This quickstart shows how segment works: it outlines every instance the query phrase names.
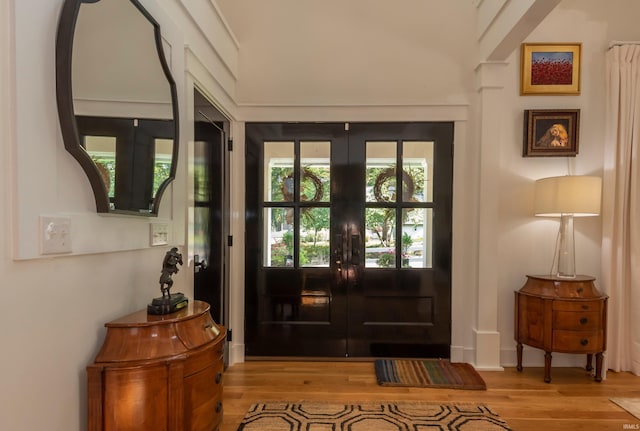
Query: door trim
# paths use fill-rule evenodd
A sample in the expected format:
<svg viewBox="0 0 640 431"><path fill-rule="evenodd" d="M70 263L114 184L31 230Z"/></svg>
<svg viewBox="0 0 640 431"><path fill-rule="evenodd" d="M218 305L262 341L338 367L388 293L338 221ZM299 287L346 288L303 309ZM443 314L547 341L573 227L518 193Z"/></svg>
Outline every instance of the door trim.
<svg viewBox="0 0 640 431"><path fill-rule="evenodd" d="M454 121L454 168L452 280L452 328L451 361L476 363L476 349L470 341L475 339L476 318L475 305L469 299L477 290L478 276L479 242L477 220L479 205L477 198L479 171L478 159L480 151L475 140L469 137L469 103L463 101L457 104L376 105L338 105L314 106L227 104L231 110L224 110L232 120L231 127L237 150L231 154L231 207L232 213L231 228L237 243L244 244L244 217L245 210L244 187L245 163L244 147L245 143L244 127L245 121L291 122L304 121L316 121L320 118L330 122L358 121L369 122L400 121ZM232 289L230 295L231 326L235 329L234 339L229 346L231 364L244 362L244 289ZM244 246L231 248L231 286L244 286ZM499 343L488 349L499 352ZM191 73L187 78L193 84ZM465 270L456 271L457 267Z"/></svg>

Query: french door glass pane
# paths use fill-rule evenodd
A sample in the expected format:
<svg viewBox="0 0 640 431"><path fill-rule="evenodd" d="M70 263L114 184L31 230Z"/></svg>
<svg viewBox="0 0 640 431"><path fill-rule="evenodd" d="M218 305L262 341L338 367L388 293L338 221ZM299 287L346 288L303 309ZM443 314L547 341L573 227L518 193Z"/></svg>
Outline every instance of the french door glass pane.
<svg viewBox="0 0 640 431"><path fill-rule="evenodd" d="M328 202L330 199L330 164L331 144L329 141L319 142L308 142L300 141L300 148L301 179L300 194L300 202Z"/></svg>
<svg viewBox="0 0 640 431"><path fill-rule="evenodd" d="M155 139L154 142L155 147L154 164L154 179L152 196L155 196L161 184L169 177L172 159L173 149L173 140L169 139Z"/></svg>
<svg viewBox="0 0 640 431"><path fill-rule="evenodd" d="M414 209L403 209L402 242L401 248L402 250L402 267L421 268L432 268L432 208L416 208Z"/></svg>
<svg viewBox="0 0 640 431"><path fill-rule="evenodd" d="M301 210L300 230L299 235L300 240L299 255L299 262L300 266L309 267L329 267L330 251L329 241L330 235L330 208L326 207L306 207Z"/></svg>
<svg viewBox="0 0 640 431"><path fill-rule="evenodd" d="M98 168L107 190L109 198L113 199L115 187L116 157L116 138L108 136L85 136L84 141L84 147L87 152Z"/></svg>
<svg viewBox="0 0 640 431"><path fill-rule="evenodd" d="M193 208L193 229L189 231L193 233L193 237L190 238L190 241L193 246L193 253L204 259L209 260L209 247L208 247L210 235L209 225L210 215L210 211L208 207L198 206Z"/></svg>
<svg viewBox="0 0 640 431"><path fill-rule="evenodd" d="M207 153L207 147L205 141L195 141L194 150L193 175L194 179L194 200L197 202L208 202L210 199L210 181L209 177L210 173L207 167L208 160Z"/></svg>
<svg viewBox="0 0 640 431"><path fill-rule="evenodd" d="M265 267L292 267L294 250L293 243L294 238L293 231L293 226L290 220L293 218L293 208L264 208L264 227L263 231L265 236L263 240L264 259L263 263Z"/></svg>
<svg viewBox="0 0 640 431"><path fill-rule="evenodd" d="M366 228L365 243L365 267L374 268L396 267L395 226L396 218L394 208L366 208L365 215L365 224Z"/></svg>
<svg viewBox="0 0 640 431"><path fill-rule="evenodd" d="M264 167L263 171L265 176L264 181L264 202L288 202L293 201L294 193L294 142L264 142Z"/></svg>
<svg viewBox="0 0 640 431"><path fill-rule="evenodd" d="M408 141L404 141L402 151L403 181L403 189L410 202L433 202L433 142Z"/></svg>
<svg viewBox="0 0 640 431"><path fill-rule="evenodd" d="M370 141L366 143L366 202L396 202L396 163L397 155L396 151L397 143L393 141L388 142Z"/></svg>

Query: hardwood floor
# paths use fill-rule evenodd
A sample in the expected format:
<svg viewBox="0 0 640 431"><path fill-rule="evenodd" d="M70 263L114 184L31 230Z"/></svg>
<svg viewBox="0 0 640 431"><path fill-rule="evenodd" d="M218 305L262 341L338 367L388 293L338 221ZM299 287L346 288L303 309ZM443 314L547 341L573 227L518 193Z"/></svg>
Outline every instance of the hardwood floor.
<svg viewBox="0 0 640 431"><path fill-rule="evenodd" d="M595 383L585 370L578 368L552 368L552 383L543 383L543 368L526 368L520 373L513 368L492 372L480 372L487 385L487 391L473 391L415 388L382 387L377 385L372 362L308 362L286 361L251 361L229 367L224 374L224 417L221 431L236 431L246 411L254 402L274 400L307 400L349 402L380 400L417 400L439 402L470 402L486 404L502 417L514 431L607 430L640 429L640 420L610 401L609 397L640 397L640 377L627 373L607 372L606 381Z"/></svg>

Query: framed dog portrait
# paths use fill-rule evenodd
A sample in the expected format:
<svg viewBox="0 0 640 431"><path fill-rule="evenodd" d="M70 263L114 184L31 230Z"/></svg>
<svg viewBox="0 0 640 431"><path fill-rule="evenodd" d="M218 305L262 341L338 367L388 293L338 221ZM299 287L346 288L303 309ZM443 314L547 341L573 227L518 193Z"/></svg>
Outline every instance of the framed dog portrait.
<svg viewBox="0 0 640 431"><path fill-rule="evenodd" d="M579 121L580 109L565 110L543 109L541 110L524 110L524 132L523 157L548 156L576 156L578 153L579 135Z"/></svg>
<svg viewBox="0 0 640 431"><path fill-rule="evenodd" d="M521 95L580 95L580 83L581 43L572 43L570 44L522 44L521 49Z"/></svg>

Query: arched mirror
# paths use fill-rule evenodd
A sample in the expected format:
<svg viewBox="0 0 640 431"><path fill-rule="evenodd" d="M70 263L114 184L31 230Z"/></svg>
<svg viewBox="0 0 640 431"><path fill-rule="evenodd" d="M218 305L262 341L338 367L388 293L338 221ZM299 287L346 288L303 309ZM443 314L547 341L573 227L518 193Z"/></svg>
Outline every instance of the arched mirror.
<svg viewBox="0 0 640 431"><path fill-rule="evenodd" d="M81 165L87 175L94 193L97 211L142 215L157 215L162 194L175 175L178 150L178 109L175 83L166 60L159 24L137 0L65 0L59 23L56 44L56 77L58 110L65 147Z"/></svg>

